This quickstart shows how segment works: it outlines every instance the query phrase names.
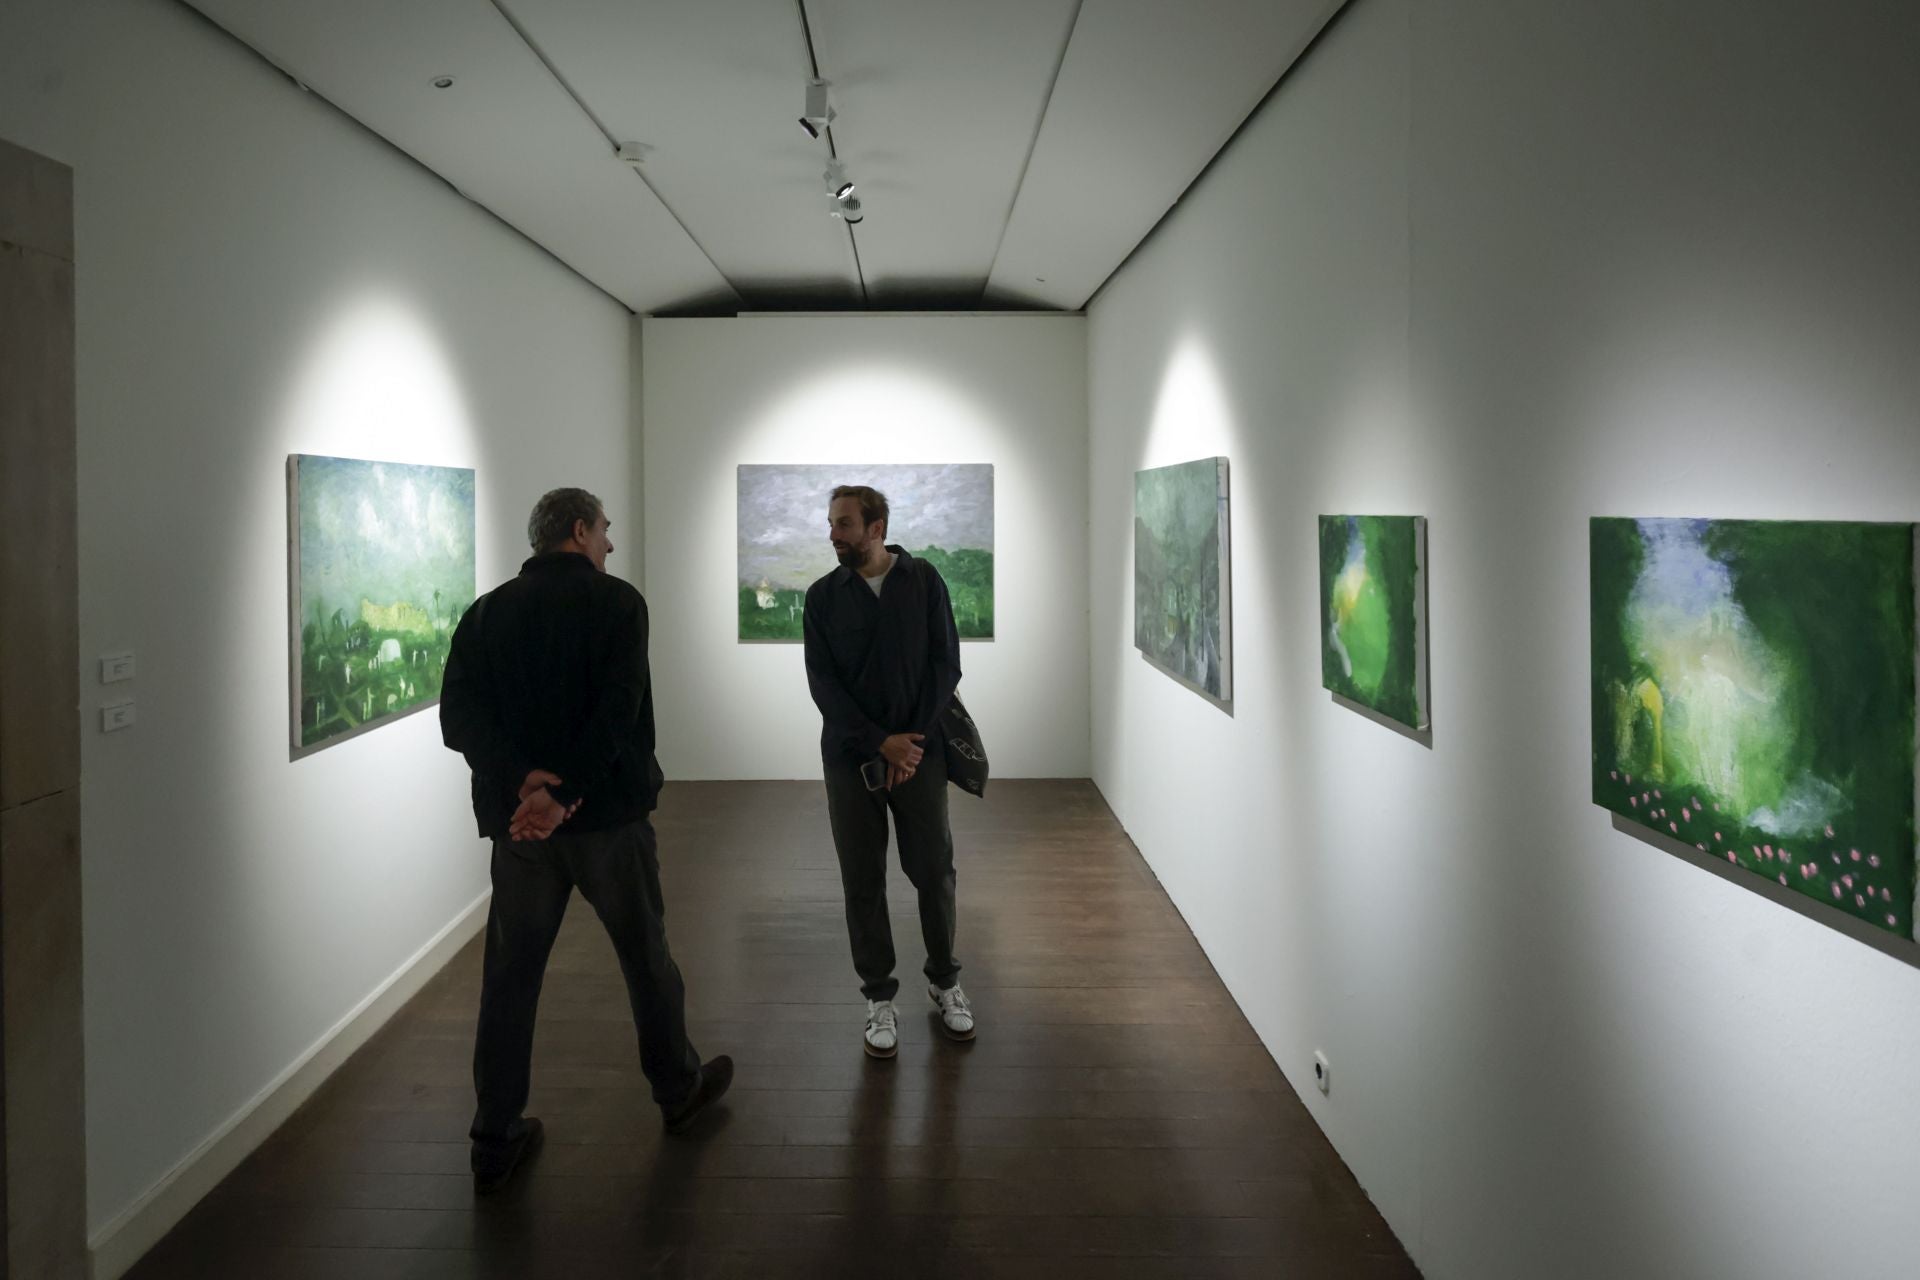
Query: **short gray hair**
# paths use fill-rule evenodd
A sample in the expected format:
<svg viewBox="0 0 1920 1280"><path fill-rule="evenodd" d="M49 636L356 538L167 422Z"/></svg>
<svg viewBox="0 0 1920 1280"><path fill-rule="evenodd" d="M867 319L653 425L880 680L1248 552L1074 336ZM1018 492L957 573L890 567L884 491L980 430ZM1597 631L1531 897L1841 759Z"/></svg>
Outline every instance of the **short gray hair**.
<svg viewBox="0 0 1920 1280"><path fill-rule="evenodd" d="M577 521L584 521L591 529L604 513L603 505L595 495L581 488L558 488L545 493L535 505L529 518L527 529L530 546L535 552L543 554L554 550L571 538Z"/></svg>

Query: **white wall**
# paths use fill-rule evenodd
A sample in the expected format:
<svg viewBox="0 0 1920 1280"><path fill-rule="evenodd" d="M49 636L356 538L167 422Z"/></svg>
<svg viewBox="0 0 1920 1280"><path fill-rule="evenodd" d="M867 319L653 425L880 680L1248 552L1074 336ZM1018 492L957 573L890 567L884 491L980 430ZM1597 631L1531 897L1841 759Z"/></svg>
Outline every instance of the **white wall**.
<svg viewBox="0 0 1920 1280"><path fill-rule="evenodd" d="M1913 520L1920 515L1920 312L1920 180L1904 123L1920 117L1920 89L1906 65L1920 41L1920 12L1896 5L1513 5L1491 0L1359 0L1089 312L1094 775L1283 1068L1430 1277L1893 1277L1913 1274L1912 1204L1920 1179L1920 969L1747 888L1622 834L1588 800L1586 522L1593 513ZM1431 750L1334 704L1318 684L1315 515L1348 510L1430 516L1433 743ZM1131 647L1131 471L1216 452L1233 458L1236 702L1227 715L1153 670ZM1334 1064L1332 1095L1314 1092L1308 1063L1319 1046Z"/></svg>
<svg viewBox="0 0 1920 1280"><path fill-rule="evenodd" d="M653 618L652 660L662 766L670 778L818 778L820 717L808 694L800 645L737 642L736 469L742 463L977 462L995 466L995 639L962 642L962 695L981 725L996 777L1086 777L1088 768L1085 318L1065 315L882 315L643 320L646 584ZM832 567L823 496L819 531L823 573Z"/></svg>
<svg viewBox="0 0 1920 1280"><path fill-rule="evenodd" d="M27 0L0 11L0 135L74 166L76 179L89 1219L97 1234L256 1096L485 892L487 857L473 830L463 762L443 749L430 711L289 764L285 456L297 451L475 467L481 587L511 574L524 554L524 515L545 487L590 481L618 514L631 508L627 313L422 171L177 5L136 0ZM127 690L137 696L137 727L105 738L92 708ZM94 659L122 647L137 651L136 682L102 690Z"/></svg>

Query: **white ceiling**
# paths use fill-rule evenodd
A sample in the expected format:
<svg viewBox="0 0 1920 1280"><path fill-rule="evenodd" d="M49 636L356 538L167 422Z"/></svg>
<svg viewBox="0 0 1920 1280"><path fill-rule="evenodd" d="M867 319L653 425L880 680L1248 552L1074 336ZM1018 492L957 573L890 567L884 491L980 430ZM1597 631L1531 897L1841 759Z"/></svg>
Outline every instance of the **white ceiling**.
<svg viewBox="0 0 1920 1280"><path fill-rule="evenodd" d="M186 0L195 8L639 313L862 307L1079 309L1154 225L1346 0L599 0ZM838 115L830 137L866 208L857 227L831 217L823 179L829 140L810 141L797 125L810 66L808 39ZM648 148L637 170L614 157L613 144L633 140Z"/></svg>

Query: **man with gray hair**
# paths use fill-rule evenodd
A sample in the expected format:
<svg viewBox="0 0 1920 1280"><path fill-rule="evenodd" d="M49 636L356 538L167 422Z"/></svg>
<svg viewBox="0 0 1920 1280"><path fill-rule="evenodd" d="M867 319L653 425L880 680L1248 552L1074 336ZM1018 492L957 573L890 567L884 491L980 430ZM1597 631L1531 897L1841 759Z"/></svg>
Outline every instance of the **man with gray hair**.
<svg viewBox="0 0 1920 1280"><path fill-rule="evenodd" d="M492 884L474 1064L478 1108L470 1132L476 1193L500 1188L542 1139L541 1121L525 1116L536 1009L549 954L574 887L590 902L610 936L626 981L644 1072L669 1132L679 1133L729 1086L734 1068L726 1055L702 1063L686 1036L683 979L668 950L655 835L649 819L663 780L656 761L645 599L631 585L605 573L610 524L598 499L581 488L551 490L536 503L527 528L533 551L518 576L476 600L456 628L443 681L441 717L445 745L462 753L472 768L472 800L481 835L492 840Z"/></svg>

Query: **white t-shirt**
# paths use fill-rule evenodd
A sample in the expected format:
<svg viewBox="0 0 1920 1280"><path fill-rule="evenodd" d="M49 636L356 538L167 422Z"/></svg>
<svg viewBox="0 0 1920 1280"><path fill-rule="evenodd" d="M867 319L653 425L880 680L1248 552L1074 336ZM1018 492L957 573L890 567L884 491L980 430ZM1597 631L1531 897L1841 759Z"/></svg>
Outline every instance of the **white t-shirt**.
<svg viewBox="0 0 1920 1280"><path fill-rule="evenodd" d="M877 597L881 595L882 587L886 578L897 561L897 556L890 555L888 566L881 574L874 577L863 579Z"/></svg>

